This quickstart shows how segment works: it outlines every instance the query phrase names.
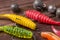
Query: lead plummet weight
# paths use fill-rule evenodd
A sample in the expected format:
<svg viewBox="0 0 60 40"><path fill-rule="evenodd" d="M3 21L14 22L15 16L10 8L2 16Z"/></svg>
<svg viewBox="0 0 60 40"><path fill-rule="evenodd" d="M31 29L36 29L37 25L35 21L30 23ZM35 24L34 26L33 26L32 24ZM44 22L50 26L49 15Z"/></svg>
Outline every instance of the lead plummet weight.
<svg viewBox="0 0 60 40"><path fill-rule="evenodd" d="M53 14L57 13L56 12L56 7L53 5L49 5L48 8L48 12L52 13Z"/></svg>
<svg viewBox="0 0 60 40"><path fill-rule="evenodd" d="M56 17L60 18L60 8L57 8L56 15Z"/></svg>
<svg viewBox="0 0 60 40"><path fill-rule="evenodd" d="M20 11L19 5L15 4L13 4L12 3L11 8L14 13L19 13Z"/></svg>
<svg viewBox="0 0 60 40"><path fill-rule="evenodd" d="M37 10L42 11L45 9L46 5L46 4L43 3L42 0L35 0L33 4L33 8Z"/></svg>
<svg viewBox="0 0 60 40"><path fill-rule="evenodd" d="M52 15L49 17L55 17L56 15L56 9L57 9L55 5L49 5L47 9L47 11Z"/></svg>

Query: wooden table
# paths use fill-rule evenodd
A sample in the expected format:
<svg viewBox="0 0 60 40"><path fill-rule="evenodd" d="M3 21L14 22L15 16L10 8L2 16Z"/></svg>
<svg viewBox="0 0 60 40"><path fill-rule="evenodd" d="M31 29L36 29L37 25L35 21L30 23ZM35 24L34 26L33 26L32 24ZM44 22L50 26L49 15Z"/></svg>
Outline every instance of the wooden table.
<svg viewBox="0 0 60 40"><path fill-rule="evenodd" d="M34 0L0 0L0 14L7 13L13 13L10 7L11 4L16 3L18 4L22 11L22 12L19 13L19 15L24 15L24 13L23 12L28 9L33 9L32 4ZM48 32L46 31L53 32L51 29L51 25L43 24L39 23L34 21L37 25L38 30L34 31L33 31L35 35L37 40L47 40L43 38L42 38L39 33L40 32L44 31ZM22 39L15 37L14 37L11 35L4 33L5 32L0 32L0 40L32 40L30 39ZM55 7L60 7L60 0L44 0L42 1L48 5L52 5L50 4L55 5L57 6ZM0 23L1 27L3 25L16 24L10 20L6 19L0 19ZM49 16L52 15L47 12L43 12L45 15ZM55 17L52 17L54 20L59 21L60 19ZM56 29L60 29L60 27L56 26L55 27ZM31 29L31 31L32 31L32 30Z"/></svg>

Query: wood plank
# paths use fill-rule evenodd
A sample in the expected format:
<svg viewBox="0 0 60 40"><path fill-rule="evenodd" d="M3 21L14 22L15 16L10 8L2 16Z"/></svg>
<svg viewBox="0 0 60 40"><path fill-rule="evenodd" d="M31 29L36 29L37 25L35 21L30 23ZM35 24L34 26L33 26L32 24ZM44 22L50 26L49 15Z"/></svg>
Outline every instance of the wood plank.
<svg viewBox="0 0 60 40"><path fill-rule="evenodd" d="M23 12L21 13L20 11L20 15L24 15L25 17L24 12L23 14L24 11L29 9L33 9L32 5L34 0L0 0L0 14L5 13L13 13L10 7L11 4L13 3L17 3L22 10ZM39 35L39 32L46 31L53 32L51 29L51 25L44 24L33 21L37 24L37 30L35 31L33 31L35 35L37 40L47 40L43 38ZM1 32L0 35L0 40L34 40L32 39L22 39L20 38L14 37L11 35L7 34L3 32ZM47 6L53 4L51 5L56 5L56 7L60 7L60 0L43 0L43 2L47 4ZM0 19L0 26L4 25L15 24L13 21L6 19ZM45 15L49 16L52 15L46 12L43 12ZM53 17L54 20L59 21L60 21L60 19L59 18ZM60 27L59 26L55 26L55 28L60 29ZM32 31L32 30L31 29L31 31Z"/></svg>

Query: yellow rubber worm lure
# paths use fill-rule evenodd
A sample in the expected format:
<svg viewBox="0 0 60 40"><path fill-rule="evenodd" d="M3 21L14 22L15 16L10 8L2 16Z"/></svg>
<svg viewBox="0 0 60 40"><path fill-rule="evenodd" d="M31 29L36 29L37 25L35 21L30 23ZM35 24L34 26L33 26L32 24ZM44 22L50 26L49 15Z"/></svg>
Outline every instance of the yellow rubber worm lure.
<svg viewBox="0 0 60 40"><path fill-rule="evenodd" d="M2 31L11 35L21 38L32 38L33 37L33 33L30 31L16 26L1 26L0 29L0 31Z"/></svg>
<svg viewBox="0 0 60 40"><path fill-rule="evenodd" d="M6 17L15 22L19 24L29 28L35 30L36 26L36 24L29 19L20 15L12 14L0 14L0 17Z"/></svg>

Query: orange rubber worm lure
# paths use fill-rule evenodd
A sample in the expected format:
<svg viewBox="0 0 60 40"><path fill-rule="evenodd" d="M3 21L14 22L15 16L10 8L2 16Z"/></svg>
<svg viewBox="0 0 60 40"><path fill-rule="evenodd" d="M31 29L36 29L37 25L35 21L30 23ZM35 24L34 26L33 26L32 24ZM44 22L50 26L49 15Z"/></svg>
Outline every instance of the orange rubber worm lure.
<svg viewBox="0 0 60 40"><path fill-rule="evenodd" d="M44 38L47 38L49 40L60 40L60 37L59 37L51 32L41 32L41 36Z"/></svg>
<svg viewBox="0 0 60 40"><path fill-rule="evenodd" d="M25 15L30 18L39 22L49 24L56 25L60 25L60 22L58 22L52 19L38 11L34 10L27 10L26 12L25 10Z"/></svg>

